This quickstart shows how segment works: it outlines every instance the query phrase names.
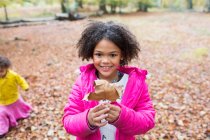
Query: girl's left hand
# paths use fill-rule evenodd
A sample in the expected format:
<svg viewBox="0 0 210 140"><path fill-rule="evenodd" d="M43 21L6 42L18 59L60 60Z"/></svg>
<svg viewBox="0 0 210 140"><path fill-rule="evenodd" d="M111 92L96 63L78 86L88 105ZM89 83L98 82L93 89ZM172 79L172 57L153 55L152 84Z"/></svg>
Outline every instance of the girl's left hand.
<svg viewBox="0 0 210 140"><path fill-rule="evenodd" d="M105 119L109 122L107 123L112 123L116 121L118 118L120 114L121 108L118 106L111 104L109 104L109 107L110 109L108 113L108 117Z"/></svg>

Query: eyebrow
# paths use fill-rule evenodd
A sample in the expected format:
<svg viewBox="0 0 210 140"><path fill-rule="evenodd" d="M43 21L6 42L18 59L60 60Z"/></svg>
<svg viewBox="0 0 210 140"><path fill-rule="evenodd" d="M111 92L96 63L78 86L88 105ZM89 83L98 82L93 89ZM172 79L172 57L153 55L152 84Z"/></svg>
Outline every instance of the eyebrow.
<svg viewBox="0 0 210 140"><path fill-rule="evenodd" d="M118 51L113 51L111 52L107 52L110 53L121 53ZM104 53L102 51L96 50L94 51L98 53L99 52L100 53Z"/></svg>

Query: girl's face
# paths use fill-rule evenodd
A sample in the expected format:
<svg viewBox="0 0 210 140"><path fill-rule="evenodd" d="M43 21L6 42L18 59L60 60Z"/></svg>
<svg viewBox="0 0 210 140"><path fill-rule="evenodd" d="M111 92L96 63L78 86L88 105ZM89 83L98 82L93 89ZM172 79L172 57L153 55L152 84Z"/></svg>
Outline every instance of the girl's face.
<svg viewBox="0 0 210 140"><path fill-rule="evenodd" d="M2 78L6 75L7 71L7 69L5 68L1 68L0 66L0 78Z"/></svg>
<svg viewBox="0 0 210 140"><path fill-rule="evenodd" d="M112 42L104 39L100 41L96 46L93 53L93 62L96 69L98 70L99 74L99 78L102 79L106 80L110 82L118 78L117 72L117 68L120 64L120 61L122 57L121 51L119 47L117 46Z"/></svg>

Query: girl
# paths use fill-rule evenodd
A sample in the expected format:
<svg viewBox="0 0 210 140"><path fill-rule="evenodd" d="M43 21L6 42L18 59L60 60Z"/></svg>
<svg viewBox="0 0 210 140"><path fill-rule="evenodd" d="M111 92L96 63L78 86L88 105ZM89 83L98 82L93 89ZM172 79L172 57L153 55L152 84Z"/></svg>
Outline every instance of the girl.
<svg viewBox="0 0 210 140"><path fill-rule="evenodd" d="M77 140L134 140L136 135L143 134L154 127L154 121L155 111L153 107L152 102L149 96L147 85L145 82L147 71L139 69L135 67L126 66L133 58L137 58L140 50L139 45L134 35L124 27L113 22L109 22L105 23L101 22L92 22L83 32L81 37L77 45L79 49L79 57L82 57L82 60L86 59L87 60L92 59L93 63L80 67L81 74L80 74L72 88L69 100L64 109L63 124L67 132L73 135L77 136ZM108 102L100 103L97 101L87 101L83 100L84 96L94 91L94 87L93 82L98 79L102 79L114 84L122 89L121 96L117 102Z"/></svg>
<svg viewBox="0 0 210 140"><path fill-rule="evenodd" d="M27 91L29 88L28 84L27 83L21 76L9 69L11 65L11 63L9 59L0 55L0 137L2 137L9 131L9 127L18 125L17 124L17 120L23 118L27 118L29 115L30 110L31 112L31 106L24 102L20 95L18 93L18 84L23 90Z"/></svg>

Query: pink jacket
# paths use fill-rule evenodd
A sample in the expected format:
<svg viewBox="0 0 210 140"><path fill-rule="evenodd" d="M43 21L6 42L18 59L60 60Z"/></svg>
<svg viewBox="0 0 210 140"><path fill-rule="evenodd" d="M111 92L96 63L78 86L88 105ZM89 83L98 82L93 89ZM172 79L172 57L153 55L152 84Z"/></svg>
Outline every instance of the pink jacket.
<svg viewBox="0 0 210 140"><path fill-rule="evenodd" d="M129 75L128 84L127 82L126 88L123 95L121 103L113 103L118 104L121 108L121 112L119 117L117 121L112 124L117 128L116 135L116 140L135 140L135 135L144 134L149 130L154 127L154 123L155 111L153 107L152 102L149 96L147 85L145 82L147 71L145 70L141 70L135 67L131 67L125 66L127 67L120 67L118 70ZM72 90L67 103L64 109L63 124L67 132L73 135L77 136L77 140L100 140L101 137L99 129L92 130L88 127L87 120L87 114L89 109L97 105L99 103L96 101L86 101L82 100L85 95L93 91L94 91L93 84L94 80L97 78L95 74L96 69L93 64L91 64L84 66L80 67L81 75L77 79L75 84L73 85Z"/></svg>

